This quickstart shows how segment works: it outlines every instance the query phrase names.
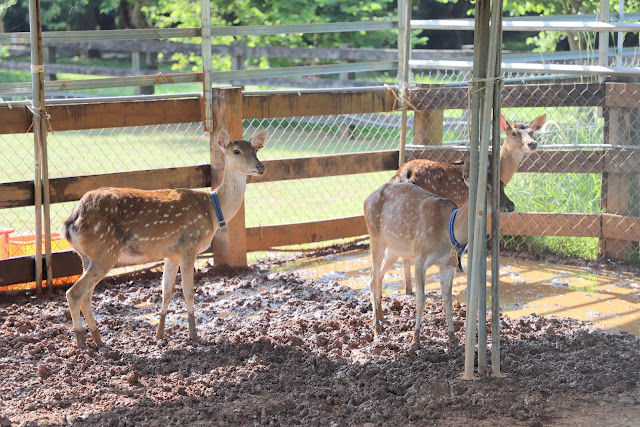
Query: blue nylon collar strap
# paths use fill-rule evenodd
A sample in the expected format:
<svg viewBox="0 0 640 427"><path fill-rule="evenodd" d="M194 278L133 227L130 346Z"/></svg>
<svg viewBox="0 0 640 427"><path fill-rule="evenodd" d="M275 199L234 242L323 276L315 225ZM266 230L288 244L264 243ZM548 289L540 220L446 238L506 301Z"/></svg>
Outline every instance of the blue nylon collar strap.
<svg viewBox="0 0 640 427"><path fill-rule="evenodd" d="M460 272L464 272L461 262L461 258L462 254L467 250L467 244L463 245L458 242L455 238L453 230L454 221L459 209L454 209L450 217L449 222L449 226L448 228L450 240L453 246L459 249L457 252L458 268Z"/></svg>
<svg viewBox="0 0 640 427"><path fill-rule="evenodd" d="M224 219L217 193L215 190L210 192L210 196L213 204L216 215L220 228L220 229L224 229L228 226L227 225Z"/></svg>

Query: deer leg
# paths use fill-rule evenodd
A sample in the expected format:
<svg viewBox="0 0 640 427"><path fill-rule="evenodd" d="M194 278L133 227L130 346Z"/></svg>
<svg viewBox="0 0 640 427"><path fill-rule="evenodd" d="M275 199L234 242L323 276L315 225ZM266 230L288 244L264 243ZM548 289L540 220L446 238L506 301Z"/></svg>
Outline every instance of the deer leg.
<svg viewBox="0 0 640 427"><path fill-rule="evenodd" d="M370 284L370 295L374 317L374 335L376 336L382 333L383 329L381 323L383 318L383 314L381 304L381 296L382 282L384 273L381 269L385 254L386 246L381 240L371 237L370 242L372 262L372 276Z"/></svg>
<svg viewBox="0 0 640 427"><path fill-rule="evenodd" d="M163 304L156 332L156 338L160 339L164 337L165 322L169 304L172 298L176 276L178 271L179 263L179 258L166 258L164 264L162 280L162 292Z"/></svg>
<svg viewBox="0 0 640 427"><path fill-rule="evenodd" d="M421 320L425 306L425 279L427 267L426 260L422 257L418 257L415 261L416 292L416 321L414 333L414 338L412 346L414 350L418 350L420 346L420 336Z"/></svg>
<svg viewBox="0 0 640 427"><path fill-rule="evenodd" d="M180 264L180 268L182 279L182 287L187 309L189 332L190 341L197 342L198 339L197 335L194 311L194 299L195 295L194 286L194 273L196 254L194 253L186 253L181 257Z"/></svg>
<svg viewBox="0 0 640 427"><path fill-rule="evenodd" d="M411 260L405 259L403 259L403 263L405 280L405 291L406 295L408 295L412 294L412 288L411 269L410 271L411 264Z"/></svg>
<svg viewBox="0 0 640 427"><path fill-rule="evenodd" d="M103 345L100 335L98 330L97 323L92 312L91 306L93 293L95 289L96 283L85 295L83 299L80 302L81 310L84 316L95 343L99 347Z"/></svg>
<svg viewBox="0 0 640 427"><path fill-rule="evenodd" d="M86 348L86 339L80 317L80 310L82 310L88 323L91 322L88 326L97 332L97 326L90 307L90 298L87 305L87 294L91 294L93 289L115 264L115 260L108 265L100 266L94 261L89 261L82 276L71 288L66 291L66 296L69 306L78 347L82 349Z"/></svg>
<svg viewBox="0 0 640 427"><path fill-rule="evenodd" d="M449 349L452 350L453 348L458 346L458 341L455 335L452 315L452 285L454 274L454 267L448 265L446 266L440 266L440 284L443 301L443 306L445 314L449 340Z"/></svg>

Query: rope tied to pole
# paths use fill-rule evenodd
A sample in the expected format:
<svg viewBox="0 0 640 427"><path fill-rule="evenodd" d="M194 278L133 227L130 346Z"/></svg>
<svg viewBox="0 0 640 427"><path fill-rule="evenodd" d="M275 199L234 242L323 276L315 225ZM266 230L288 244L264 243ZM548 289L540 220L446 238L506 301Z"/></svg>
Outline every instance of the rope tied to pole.
<svg viewBox="0 0 640 427"><path fill-rule="evenodd" d="M397 94L401 91L396 90L391 86L385 83L384 87L392 93L394 97L394 103L391 111L405 111L409 110L418 111L418 108L413 105L410 100L412 93L409 89L410 89L410 85L407 83L405 83L402 89L402 93L409 93L408 99L404 100Z"/></svg>
<svg viewBox="0 0 640 427"><path fill-rule="evenodd" d="M34 123L38 120L44 118L47 123L47 131L53 133L54 133L52 126L50 122L51 115L45 111L43 107L37 108L34 106L32 101L26 105L28 110L32 113L33 119L31 124L25 133L29 133L33 127Z"/></svg>
<svg viewBox="0 0 640 427"><path fill-rule="evenodd" d="M473 95L477 95L481 97L484 97L483 91L489 86L495 85L499 84L500 91L503 88L505 83L503 78L501 76L497 76L492 78L472 78L467 84L468 88L467 107L468 111L471 111L471 103ZM475 90L473 88L474 83L485 83L484 85ZM469 139L471 139L471 124L469 121L468 126Z"/></svg>

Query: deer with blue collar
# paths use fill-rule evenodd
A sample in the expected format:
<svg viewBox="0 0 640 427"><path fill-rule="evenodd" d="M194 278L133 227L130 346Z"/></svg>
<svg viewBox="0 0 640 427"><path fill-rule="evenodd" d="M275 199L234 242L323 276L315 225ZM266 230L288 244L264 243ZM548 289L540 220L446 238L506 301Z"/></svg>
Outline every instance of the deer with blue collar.
<svg viewBox="0 0 640 427"><path fill-rule="evenodd" d="M469 215L468 200L458 209L452 201L438 196L414 184L401 182L397 183L387 183L370 195L364 202L364 215L370 239L372 266L372 276L370 284L370 296L373 310L374 336L382 333L383 312L381 303L382 283L386 271L390 269L399 257L415 261L416 291L416 306L417 310L413 344L414 349L419 349L421 320L425 304L425 278L427 269L434 264L439 267L439 277L448 332L450 349L457 345L452 316L452 285L455 269L462 270L460 258L468 241L468 221ZM504 194L504 186L501 181L500 189L500 210L506 212L515 211L514 203ZM464 182L468 185L469 163L467 159L463 167ZM491 199L491 175L487 180L488 201Z"/></svg>
<svg viewBox="0 0 640 427"><path fill-rule="evenodd" d="M264 174L265 166L257 159L257 150L263 147L268 135L267 131L259 132L248 141L242 140L231 141L227 130L221 129L218 134L218 144L225 157L224 177L216 190L211 192L191 189L142 190L130 188L103 188L87 192L77 204L63 226L64 235L81 259L83 267L83 275L66 293L78 347L86 349L86 339L80 316L82 311L96 345L103 345L91 307L92 295L95 287L116 264L139 264L164 259L162 282L162 307L156 332L156 338L164 338L165 319L172 296L178 268L181 272L182 286L187 310L190 341L198 341L194 311L194 269L196 257L210 246L214 234L236 215L243 202L247 176Z"/></svg>

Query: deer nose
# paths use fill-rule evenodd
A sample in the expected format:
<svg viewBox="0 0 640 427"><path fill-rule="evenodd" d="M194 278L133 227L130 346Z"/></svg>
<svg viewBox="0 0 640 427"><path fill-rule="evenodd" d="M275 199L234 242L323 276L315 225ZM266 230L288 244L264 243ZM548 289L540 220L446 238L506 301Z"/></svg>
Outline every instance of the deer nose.
<svg viewBox="0 0 640 427"><path fill-rule="evenodd" d="M515 205L513 201L510 200L506 203L505 208L506 212L514 212L515 210Z"/></svg>
<svg viewBox="0 0 640 427"><path fill-rule="evenodd" d="M533 141L528 144L530 149L533 150L535 150L537 147L537 142Z"/></svg>
<svg viewBox="0 0 640 427"><path fill-rule="evenodd" d="M258 162L256 166L258 172L260 173L264 173L265 169L265 167L263 163L262 162Z"/></svg>

